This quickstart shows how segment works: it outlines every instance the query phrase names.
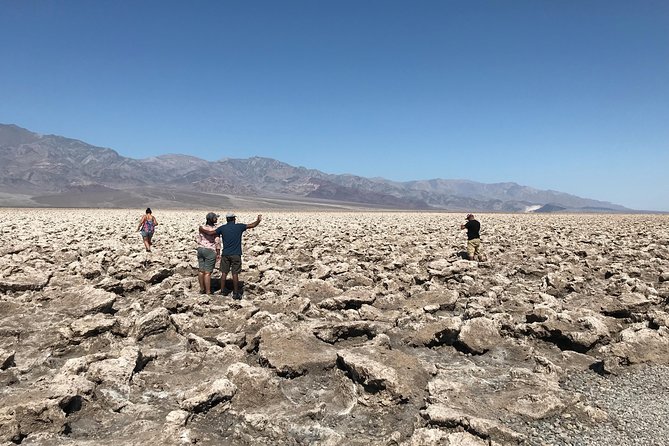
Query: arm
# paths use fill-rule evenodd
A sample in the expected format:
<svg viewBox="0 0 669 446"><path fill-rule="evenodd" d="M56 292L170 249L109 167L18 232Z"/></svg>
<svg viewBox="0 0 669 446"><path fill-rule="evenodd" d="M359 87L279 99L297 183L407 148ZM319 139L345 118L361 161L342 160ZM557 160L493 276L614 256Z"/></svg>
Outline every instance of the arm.
<svg viewBox="0 0 669 446"><path fill-rule="evenodd" d="M159 224L156 219L155 217L152 217L154 223L154 227L158 225Z"/></svg>
<svg viewBox="0 0 669 446"><path fill-rule="evenodd" d="M248 229L256 227L260 222L262 218L262 215L258 215L256 221L255 221L252 223L246 225L247 230Z"/></svg>
<svg viewBox="0 0 669 446"><path fill-rule="evenodd" d="M199 227L199 232L203 234L206 234L212 236L218 235L217 234L216 230L213 230L205 228L202 226Z"/></svg>
<svg viewBox="0 0 669 446"><path fill-rule="evenodd" d="M139 225L137 229L137 231L140 231L142 227L143 223L144 224L146 217L147 216L143 216L140 221Z"/></svg>

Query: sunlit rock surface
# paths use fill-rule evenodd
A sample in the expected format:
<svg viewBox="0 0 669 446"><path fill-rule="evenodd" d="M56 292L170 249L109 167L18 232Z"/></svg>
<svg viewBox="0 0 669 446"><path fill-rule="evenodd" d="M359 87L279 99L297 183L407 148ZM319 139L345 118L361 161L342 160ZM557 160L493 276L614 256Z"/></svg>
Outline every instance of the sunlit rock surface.
<svg viewBox="0 0 669 446"><path fill-rule="evenodd" d="M153 210L159 222L151 254L146 253L136 229L141 210L0 210L0 442L30 444L167 444L474 445L527 443L532 423L557 416L586 417L592 424L606 420L608 414L559 384L570 372L615 373L638 364L669 364L669 221L666 216L624 215L480 215L486 262L464 261L465 234L459 228L464 216L444 213L265 213L261 224L244 235L243 299L198 293L195 232L206 212ZM257 214L240 215L237 221L252 222ZM212 289L219 290L217 271Z"/></svg>

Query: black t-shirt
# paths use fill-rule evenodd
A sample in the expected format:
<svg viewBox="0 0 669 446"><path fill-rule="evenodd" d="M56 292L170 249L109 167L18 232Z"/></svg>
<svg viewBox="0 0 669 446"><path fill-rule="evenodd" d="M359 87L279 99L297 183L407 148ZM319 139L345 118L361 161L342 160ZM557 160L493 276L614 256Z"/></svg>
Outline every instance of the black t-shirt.
<svg viewBox="0 0 669 446"><path fill-rule="evenodd" d="M480 238L479 232L480 230L480 223L476 220L470 220L464 225L467 230L467 236L468 240L476 239Z"/></svg>

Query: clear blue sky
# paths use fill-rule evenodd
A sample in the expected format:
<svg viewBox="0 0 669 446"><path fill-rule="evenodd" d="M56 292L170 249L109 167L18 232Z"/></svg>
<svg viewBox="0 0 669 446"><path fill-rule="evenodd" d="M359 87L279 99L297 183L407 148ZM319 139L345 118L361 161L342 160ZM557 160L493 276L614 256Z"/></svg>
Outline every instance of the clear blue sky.
<svg viewBox="0 0 669 446"><path fill-rule="evenodd" d="M262 156L331 173L347 173L398 180L457 178L488 182L512 181L541 189L552 189L641 209L669 211L669 1L553 0L502 1L286 0L250 1L0 0L0 123L12 123L42 134L59 134L117 150L122 155L141 158L167 153L192 154L209 160Z"/></svg>

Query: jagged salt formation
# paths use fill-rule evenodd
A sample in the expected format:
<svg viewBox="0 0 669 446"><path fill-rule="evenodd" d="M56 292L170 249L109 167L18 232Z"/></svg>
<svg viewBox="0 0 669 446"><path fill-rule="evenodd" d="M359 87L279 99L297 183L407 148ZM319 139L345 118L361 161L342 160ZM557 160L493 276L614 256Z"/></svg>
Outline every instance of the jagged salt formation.
<svg viewBox="0 0 669 446"><path fill-rule="evenodd" d="M136 229L138 211L52 210L0 210L0 441L11 444L189 444L452 445L521 444L530 442L527 433L533 422L567 414L584 423L600 423L608 414L580 395L559 385L569 372L611 373L640 363L669 364L669 224L665 216L482 215L483 235L488 263L462 261L464 234L458 228L463 215L427 213L266 213L262 224L245 235L244 299L198 294L194 232L205 212L156 212L159 221L153 253L147 258ZM251 222L255 213L238 219Z"/></svg>

